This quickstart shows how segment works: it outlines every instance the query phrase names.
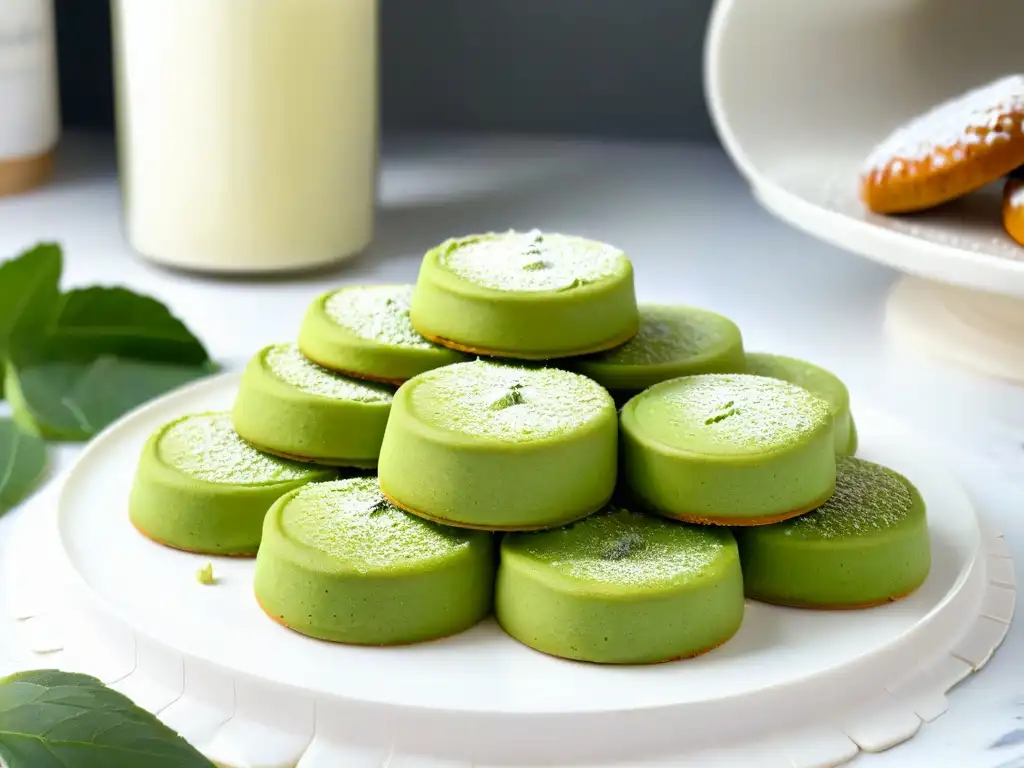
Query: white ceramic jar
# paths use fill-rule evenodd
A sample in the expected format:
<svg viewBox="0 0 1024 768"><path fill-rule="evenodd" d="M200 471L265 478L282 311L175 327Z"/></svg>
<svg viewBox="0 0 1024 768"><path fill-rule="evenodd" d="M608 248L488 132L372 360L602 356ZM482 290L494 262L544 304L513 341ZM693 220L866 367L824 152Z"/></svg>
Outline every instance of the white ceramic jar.
<svg viewBox="0 0 1024 768"><path fill-rule="evenodd" d="M167 265L206 272L251 273L303 270L339 260L364 250L372 238L378 146L377 0L113 0L118 96L119 151L127 233L132 246L146 257Z"/></svg>
<svg viewBox="0 0 1024 768"><path fill-rule="evenodd" d="M52 171L54 150L59 137L60 125L53 0L1 0L0 5L0 195L17 193L31 188L46 181Z"/></svg>

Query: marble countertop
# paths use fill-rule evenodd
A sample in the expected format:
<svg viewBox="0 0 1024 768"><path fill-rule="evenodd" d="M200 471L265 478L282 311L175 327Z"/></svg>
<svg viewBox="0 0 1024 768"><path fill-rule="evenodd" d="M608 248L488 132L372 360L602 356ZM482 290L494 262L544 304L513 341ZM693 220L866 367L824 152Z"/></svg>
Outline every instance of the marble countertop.
<svg viewBox="0 0 1024 768"><path fill-rule="evenodd" d="M775 351L813 360L835 371L850 385L855 408L869 406L903 421L942 452L996 528L1005 534L1019 569L1024 563L1024 390L980 379L918 357L913 350L891 345L881 333L885 297L897 275L888 269L821 244L781 224L760 209L725 156L709 146L632 145L505 138L393 138L385 141L378 236L368 253L328 271L285 279L225 280L165 271L135 256L123 240L113 149L108 139L72 135L62 148L58 180L39 192L0 201L0 254L13 254L39 240L58 240L65 246L66 285L123 284L163 299L207 344L213 356L235 367L265 343L288 336L314 294L345 281L413 281L423 250L452 234L479 230L534 227L580 233L613 242L628 251L636 267L638 293L642 300L696 304L720 311L740 323L748 349ZM971 768L1024 768L1024 622L1017 621L990 665L952 691L949 711L907 743L880 755L862 755L854 764L872 768L915 766ZM58 449L57 468L72 462L76 447ZM8 529L18 518L18 510L0 521L0 529Z"/></svg>

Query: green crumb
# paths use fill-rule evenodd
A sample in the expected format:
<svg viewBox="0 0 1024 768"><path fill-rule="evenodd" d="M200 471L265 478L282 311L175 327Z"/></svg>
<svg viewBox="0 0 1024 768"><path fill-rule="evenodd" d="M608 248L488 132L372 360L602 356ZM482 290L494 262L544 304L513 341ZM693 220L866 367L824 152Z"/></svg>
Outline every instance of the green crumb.
<svg viewBox="0 0 1024 768"><path fill-rule="evenodd" d="M709 418L705 421L705 425L711 425L722 421L730 417L739 413L739 411L733 408Z"/></svg>
<svg viewBox="0 0 1024 768"><path fill-rule="evenodd" d="M521 268L525 271L538 271L553 268L553 263L543 260L537 260L539 261L534 261L527 264Z"/></svg>
<svg viewBox="0 0 1024 768"><path fill-rule="evenodd" d="M705 425L711 425L719 422L739 413L739 411L735 406L734 401L730 401L719 407L719 413L709 418L705 421Z"/></svg>
<svg viewBox="0 0 1024 768"><path fill-rule="evenodd" d="M216 584L217 579L214 574L212 563L208 562L196 572L196 578L199 583L207 586Z"/></svg>
<svg viewBox="0 0 1024 768"><path fill-rule="evenodd" d="M539 256L542 252L540 247L543 242L543 235L539 232L534 235L533 242L522 252L527 255L535 255ZM543 261L539 261L542 266L535 268L539 269L548 268L553 265Z"/></svg>
<svg viewBox="0 0 1024 768"><path fill-rule="evenodd" d="M515 383L511 385L508 392L492 404L491 407L494 410L502 410L517 405L525 403L521 390L522 384Z"/></svg>
<svg viewBox="0 0 1024 768"><path fill-rule="evenodd" d="M603 554L603 559L614 561L625 559L635 552L644 548L645 544L644 540L640 534L636 532L627 532L617 539L613 545Z"/></svg>

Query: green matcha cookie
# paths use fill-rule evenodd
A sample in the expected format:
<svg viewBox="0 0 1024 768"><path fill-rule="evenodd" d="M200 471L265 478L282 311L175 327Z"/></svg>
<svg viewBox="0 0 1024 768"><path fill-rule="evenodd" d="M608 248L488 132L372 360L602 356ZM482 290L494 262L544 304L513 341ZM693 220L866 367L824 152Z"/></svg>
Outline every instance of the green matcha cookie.
<svg viewBox="0 0 1024 768"><path fill-rule="evenodd" d="M264 516L271 505L283 494L311 482L330 479L336 476L335 472L282 459L260 452L241 439L234 431L230 413L209 413L183 417L164 426L152 435L143 448L129 500L130 519L138 530L156 542L181 550L218 555L255 555L260 543Z"/></svg>
<svg viewBox="0 0 1024 768"><path fill-rule="evenodd" d="M380 493L376 478L364 477L308 486L282 497L268 513L255 571L255 594L261 606L272 619L302 634L329 641L370 645L408 644L456 634L476 624L491 611L494 575L494 545L489 534L451 529L408 515L389 504Z"/></svg>
<svg viewBox="0 0 1024 768"><path fill-rule="evenodd" d="M404 384L395 396L380 455L379 474L383 492L402 509L451 525L489 530L530 530L562 525L595 512L609 500L615 487L617 459L617 427L615 406L608 392L590 379L563 370L519 367L480 361L441 368L421 375Z"/></svg>
<svg viewBox="0 0 1024 768"><path fill-rule="evenodd" d="M353 379L327 370L306 359L293 344L280 344L265 348L252 359L244 372L233 410L233 424L239 435L262 450L290 458L337 466L375 467L393 397L393 389L385 385Z"/></svg>
<svg viewBox="0 0 1024 768"><path fill-rule="evenodd" d="M743 580L735 541L728 529L689 526L613 507L568 527L540 533L511 534L503 538L496 594L496 615L505 632L528 646L555 656L600 663L627 664L652 663L694 656L717 647L732 637L739 628L744 614Z"/></svg>
<svg viewBox="0 0 1024 768"><path fill-rule="evenodd" d="M820 506L833 492L835 481L835 457L832 418L827 403L799 387L776 379L740 374L708 374L681 378L658 384L631 399L621 410L623 465L628 486L634 497L662 515L691 522L730 525L760 525L792 517Z"/></svg>
<svg viewBox="0 0 1024 768"><path fill-rule="evenodd" d="M427 370L467 360L466 356L428 341L413 329L409 316L412 285L362 285L346 287L320 296L311 304L300 330L298 344L303 354L323 367L359 378L388 383L399 384Z"/></svg>
<svg viewBox="0 0 1024 768"><path fill-rule="evenodd" d="M423 336L451 348L490 356L537 360L552 359L602 351L623 344L637 333L639 321L634 292L632 265L623 253L612 246L582 238L536 232L477 235L450 240L425 254L412 302L411 322Z"/></svg>
<svg viewBox="0 0 1024 768"><path fill-rule="evenodd" d="M776 355L760 353L748 353L746 357L746 373L776 378L800 386L829 403L833 413L837 455L854 455L857 449L858 439L855 424L851 413L849 393L842 381L832 373L820 367L798 359Z"/></svg>
<svg viewBox="0 0 1024 768"><path fill-rule="evenodd" d="M745 361L741 330L729 319L710 311L691 307L641 305L640 310L640 331L633 339L618 348L591 356L576 358L568 363L569 368L593 379L612 392L616 399L623 402L633 395L657 383L682 376L710 373L739 373L744 371Z"/></svg>
<svg viewBox="0 0 1024 768"><path fill-rule="evenodd" d="M736 530L748 597L761 601L808 608L861 608L882 604L908 595L922 585L930 570L930 549L925 504L917 490L905 477L885 467L855 458L841 458L838 462L837 483L834 495L820 508L802 517L768 526Z"/></svg>

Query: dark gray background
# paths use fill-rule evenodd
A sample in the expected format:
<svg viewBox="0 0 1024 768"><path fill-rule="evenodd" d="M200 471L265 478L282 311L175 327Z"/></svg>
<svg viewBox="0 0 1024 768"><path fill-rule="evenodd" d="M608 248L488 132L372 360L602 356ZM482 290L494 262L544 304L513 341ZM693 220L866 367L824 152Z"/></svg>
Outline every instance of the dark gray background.
<svg viewBox="0 0 1024 768"><path fill-rule="evenodd" d="M711 139L712 133L703 102L701 73L703 38L711 0L382 0L382 69L384 129L548 133L662 139ZM56 0L64 122L73 127L111 128L113 120L109 12L107 0Z"/></svg>

